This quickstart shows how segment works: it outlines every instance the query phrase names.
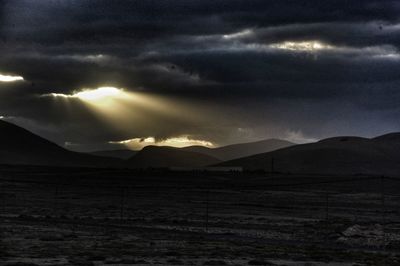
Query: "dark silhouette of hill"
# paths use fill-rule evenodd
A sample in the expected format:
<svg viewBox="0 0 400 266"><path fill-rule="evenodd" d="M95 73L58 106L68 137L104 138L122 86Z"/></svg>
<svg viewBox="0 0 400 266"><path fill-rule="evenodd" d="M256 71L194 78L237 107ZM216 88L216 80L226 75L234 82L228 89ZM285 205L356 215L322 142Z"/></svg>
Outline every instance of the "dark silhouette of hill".
<svg viewBox="0 0 400 266"><path fill-rule="evenodd" d="M258 142L233 145L212 149L196 146L184 148L149 146L138 152L125 161L115 158L105 157L69 151L47 140L11 123L0 120L0 164L15 164L57 166L119 167L120 166L140 168L155 167L199 167L212 165L225 166L241 166L245 169L253 170L257 169L272 170L278 172L329 174L365 174L400 175L400 133L393 133L380 136L372 139L357 137L338 137L325 139L314 143L298 145L281 148L279 147L292 145L292 143L279 140L269 140ZM278 150L271 151L223 162L218 158L233 158L242 154L254 153L267 148ZM118 153L126 153L135 151L108 151ZM107 151L101 153L106 155Z"/></svg>
<svg viewBox="0 0 400 266"><path fill-rule="evenodd" d="M36 165L59 166L78 166L101 167L112 167L122 165L122 161L112 158L108 158L90 155L82 153L74 152L65 149L27 130L6 121L0 120L0 164L15 164Z"/></svg>
<svg viewBox="0 0 400 266"><path fill-rule="evenodd" d="M91 152L88 154L105 157L109 157L123 159L128 159L137 153L137 151L126 149L123 149L119 150L108 150Z"/></svg>
<svg viewBox="0 0 400 266"><path fill-rule="evenodd" d="M400 133L393 133L371 139L358 137L338 137L326 139L313 143L293 146L266 153L259 154L221 163L220 166L241 166L245 169L263 169L269 171L300 173L333 174L369 174L400 175Z"/></svg>
<svg viewBox="0 0 400 266"><path fill-rule="evenodd" d="M222 161L230 160L234 159L271 151L295 145L294 143L288 141L277 139L268 139L260 141L247 143L236 144L215 148L209 148L201 146L192 146L181 149L194 152L205 154L219 159Z"/></svg>
<svg viewBox="0 0 400 266"><path fill-rule="evenodd" d="M182 149L165 146L147 146L130 158L128 161L130 167L144 168L151 167L200 167L215 164L221 161L211 156L195 152L187 151Z"/></svg>
<svg viewBox="0 0 400 266"><path fill-rule="evenodd" d="M378 141L384 141L388 143L399 142L400 144L400 133L398 133L394 132L396 133L391 133L380 136L373 138L373 140Z"/></svg>
<svg viewBox="0 0 400 266"><path fill-rule="evenodd" d="M168 151L170 152L178 150L183 151L198 153L210 156L219 160L222 161L230 160L251 155L271 151L285 147L291 146L295 144L288 141L276 139L269 139L255 142L230 145L225 146L216 148L209 148L202 146L192 146L181 148L176 148ZM117 158L124 159L128 159L140 151L127 150L121 149L123 150L110 150L91 152L89 154L100 156ZM167 145L162 148L168 147Z"/></svg>

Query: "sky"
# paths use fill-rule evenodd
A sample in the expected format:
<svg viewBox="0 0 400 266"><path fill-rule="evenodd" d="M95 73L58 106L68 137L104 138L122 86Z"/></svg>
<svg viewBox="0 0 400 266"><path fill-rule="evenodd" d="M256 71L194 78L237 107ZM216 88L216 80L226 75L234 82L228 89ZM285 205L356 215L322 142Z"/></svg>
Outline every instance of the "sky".
<svg viewBox="0 0 400 266"><path fill-rule="evenodd" d="M278 138L303 143L338 135L354 135L370 137L400 130L400 51L400 1L366 0L305 1L281 0L277 1L259 0L149 0L145 1L69 0L1 0L0 5L0 119L15 123L70 149L80 151L125 148L137 149L150 144L179 146L200 145L211 147L270 138Z"/></svg>

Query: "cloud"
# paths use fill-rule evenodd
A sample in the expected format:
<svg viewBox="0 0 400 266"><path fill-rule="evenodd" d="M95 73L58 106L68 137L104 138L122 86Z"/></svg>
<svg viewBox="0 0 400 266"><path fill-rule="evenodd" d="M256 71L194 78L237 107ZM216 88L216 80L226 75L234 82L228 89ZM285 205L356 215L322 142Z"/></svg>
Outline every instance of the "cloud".
<svg viewBox="0 0 400 266"><path fill-rule="evenodd" d="M286 134L285 139L286 139L294 143L301 144L306 143L310 143L315 142L319 139L313 138L309 138L305 136L304 135L301 131L287 131Z"/></svg>
<svg viewBox="0 0 400 266"><path fill-rule="evenodd" d="M197 146L214 147L214 145L212 142L203 140L193 139L189 136L186 135L170 138L160 140L156 140L154 137L136 138L126 140L118 141L110 141L107 143L122 146L134 150L139 150L147 146L153 145L160 146L169 146L183 148L181 147L193 146L193 145Z"/></svg>
<svg viewBox="0 0 400 266"><path fill-rule="evenodd" d="M11 82L22 81L25 79L21 76L7 75L0 74L0 82Z"/></svg>
<svg viewBox="0 0 400 266"><path fill-rule="evenodd" d="M79 99L85 101L97 101L101 100L105 98L112 98L119 97L123 94L123 90L113 87L98 87L100 88L92 89L83 89L79 91L76 91L71 94L55 93L50 93L41 95L41 97L48 97L59 98L57 97L66 98L74 98Z"/></svg>
<svg viewBox="0 0 400 266"><path fill-rule="evenodd" d="M397 89L400 84L398 76L400 69L400 26L398 1L367 0L360 2L344 1L303 1L229 0L215 1L173 0L159 1L72 1L0 1L0 67L2 75L10 75L24 78L25 82L0 82L0 113L4 116L20 117L36 123L20 123L60 143L68 142L77 143L73 148L79 149L84 145L100 145L113 141L153 136L158 140L187 136L221 145L270 137L313 139L349 132L355 134L373 135L388 130L400 130L398 119L400 94ZM119 106L129 119L121 119L110 110L101 115L77 95L83 87L95 89L103 87L123 88L127 94L139 92L160 104L161 108L136 108L141 103ZM106 117L115 119L112 128ZM368 126L372 120L376 124L373 128ZM288 135L288 132L302 132L298 134Z"/></svg>

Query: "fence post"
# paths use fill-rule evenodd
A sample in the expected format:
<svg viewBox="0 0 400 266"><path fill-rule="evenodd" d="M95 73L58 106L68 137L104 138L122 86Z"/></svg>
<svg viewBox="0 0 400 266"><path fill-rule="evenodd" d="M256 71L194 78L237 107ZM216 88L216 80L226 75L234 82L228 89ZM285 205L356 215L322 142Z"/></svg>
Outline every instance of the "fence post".
<svg viewBox="0 0 400 266"><path fill-rule="evenodd" d="M206 225L206 231L208 234L208 230L209 216L209 190L207 190L206 195L206 222L205 227Z"/></svg>
<svg viewBox="0 0 400 266"><path fill-rule="evenodd" d="M329 193L330 192L326 191L325 198L325 242L329 241L328 240L329 230Z"/></svg>
<svg viewBox="0 0 400 266"><path fill-rule="evenodd" d="M275 171L275 164L274 166L275 162L274 157L272 157L271 160L271 173L274 173Z"/></svg>
<svg viewBox="0 0 400 266"><path fill-rule="evenodd" d="M386 244L386 232L385 227L386 219L385 214L386 216L385 198L385 185L384 180L385 182L385 176L381 176L381 206L382 224L382 231L384 243L383 247L385 248Z"/></svg>
<svg viewBox="0 0 400 266"><path fill-rule="evenodd" d="M6 213L6 196L5 183L2 183L1 188L1 193L2 209L2 214L5 215Z"/></svg>
<svg viewBox="0 0 400 266"><path fill-rule="evenodd" d="M329 220L329 192L326 192L326 221L328 224Z"/></svg>
<svg viewBox="0 0 400 266"><path fill-rule="evenodd" d="M120 220L122 221L124 217L124 211L125 195L125 190L123 187L121 190L121 196L120 211Z"/></svg>
<svg viewBox="0 0 400 266"><path fill-rule="evenodd" d="M54 195L53 210L53 215L56 216L56 214L58 206L58 195L59 191L58 191L59 189L57 184L56 183Z"/></svg>
<svg viewBox="0 0 400 266"><path fill-rule="evenodd" d="M382 212L381 210L382 219L382 223L384 226L385 222L385 217L386 213L385 206L385 186L384 181L385 177L383 176L381 176L381 206Z"/></svg>

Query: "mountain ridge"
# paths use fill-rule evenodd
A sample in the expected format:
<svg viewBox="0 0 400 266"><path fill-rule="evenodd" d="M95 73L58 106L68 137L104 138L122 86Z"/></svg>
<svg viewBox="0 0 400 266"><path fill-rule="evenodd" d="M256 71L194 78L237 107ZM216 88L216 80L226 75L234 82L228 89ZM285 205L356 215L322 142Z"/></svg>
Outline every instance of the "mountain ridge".
<svg viewBox="0 0 400 266"><path fill-rule="evenodd" d="M218 163L221 161L213 157L203 154L184 150L168 146L147 146L138 152L129 159L127 160L129 167L139 168L160 167L158 168L171 167L202 167Z"/></svg>
<svg viewBox="0 0 400 266"><path fill-rule="evenodd" d="M215 148L211 148L203 146L197 145L189 146L176 149L187 151L199 153L213 157L218 159L224 161L236 158L244 157L249 155L275 150L280 148L292 146L296 144L285 140L276 139L272 138L253 142L240 143L223 146ZM102 150L88 153L93 155L102 156L112 157L124 159L128 159L132 156L141 150L116 149L118 150ZM171 146L164 146L150 145L143 148L144 149L147 147L173 147Z"/></svg>
<svg viewBox="0 0 400 266"><path fill-rule="evenodd" d="M96 156L105 157L109 157L123 159L125 160L128 159L138 152L138 151L126 149L117 149L113 150L101 150L89 152L87 153Z"/></svg>
<svg viewBox="0 0 400 266"><path fill-rule="evenodd" d="M222 161L230 160L243 157L261 153L275 150L295 145L296 144L285 140L277 139L271 138L273 139L268 139L252 142L233 144L225 146L214 148L209 148L201 146L190 146L182 149L206 154L219 159Z"/></svg>
<svg viewBox="0 0 400 266"><path fill-rule="evenodd" d="M313 143L297 145L277 150L228 161L218 164L220 166L241 166L245 169L252 170L260 169L270 171L300 173L341 174L375 174L400 175L400 137L400 133L392 133L373 138L369 138L342 136L324 139Z"/></svg>
<svg viewBox="0 0 400 266"><path fill-rule="evenodd" d="M8 122L0 120L0 164L15 164L38 165L61 166L109 167L118 167L122 165L121 161L114 158L110 158L94 156L88 154L70 151L42 137L35 134L28 130Z"/></svg>

